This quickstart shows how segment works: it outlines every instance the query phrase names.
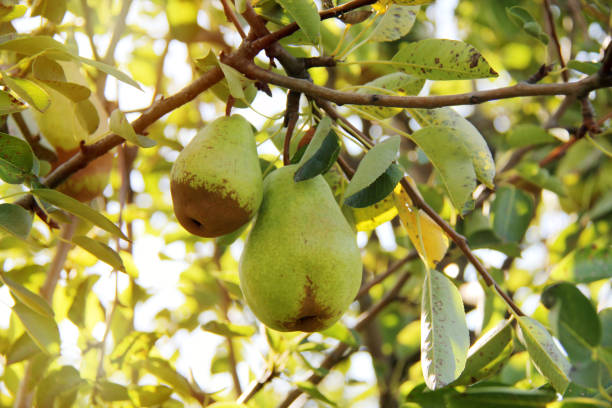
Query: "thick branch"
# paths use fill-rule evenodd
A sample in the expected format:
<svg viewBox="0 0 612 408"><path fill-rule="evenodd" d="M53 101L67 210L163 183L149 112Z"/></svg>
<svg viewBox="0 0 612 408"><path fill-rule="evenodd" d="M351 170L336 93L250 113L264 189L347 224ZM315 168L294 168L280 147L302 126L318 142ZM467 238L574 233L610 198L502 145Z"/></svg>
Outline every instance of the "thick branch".
<svg viewBox="0 0 612 408"><path fill-rule="evenodd" d="M223 62L238 70L250 78L269 83L303 93L309 97L325 99L340 105L348 104L411 108L433 108L446 106L480 104L487 101L529 96L560 95L583 95L595 89L612 86L612 77L608 76L602 77L596 74L575 82L552 84L534 84L520 83L509 87L451 95L417 96L401 96L370 94L360 94L352 92L344 92L316 85L307 80L280 75L262 68L235 55L222 57Z"/></svg>

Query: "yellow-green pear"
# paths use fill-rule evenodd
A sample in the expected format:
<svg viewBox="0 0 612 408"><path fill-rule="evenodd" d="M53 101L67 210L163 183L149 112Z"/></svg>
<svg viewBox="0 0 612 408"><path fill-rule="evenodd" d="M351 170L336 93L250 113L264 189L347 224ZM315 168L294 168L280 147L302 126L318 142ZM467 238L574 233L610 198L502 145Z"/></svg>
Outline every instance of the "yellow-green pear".
<svg viewBox="0 0 612 408"><path fill-rule="evenodd" d="M264 181L264 197L258 214L246 242L240 261L240 285L246 301L259 320L272 329L283 331L320 331L334 324L344 313L357 294L361 282L362 268L360 253L353 233L336 202L328 185L321 175L296 183L293 178L298 165L289 165L272 172Z"/></svg>
<svg viewBox="0 0 612 408"><path fill-rule="evenodd" d="M88 99L96 113L99 120L97 127L91 134L79 120L76 114L77 106L73 100L44 83L40 81L39 85L44 88L50 97L51 102L46 112L31 111L41 133L54 148L58 159L52 165L52 171L79 151L81 142L89 144L98 140L108 133L108 115L96 95L92 93ZM83 202L89 201L101 194L108 183L110 173L112 169L113 155L109 152L92 161L84 168L74 173L63 183L59 186L58 190ZM81 72L78 63L61 61L60 65L68 82L82 85L88 87L87 81Z"/></svg>
<svg viewBox="0 0 612 408"><path fill-rule="evenodd" d="M174 211L178 220L185 229L196 235L204 237L217 237L234 231L249 221L256 213L262 200L262 176L253 131L249 122L240 115L218 118L200 130L185 148L181 152L173 164L171 174L171 189Z"/></svg>

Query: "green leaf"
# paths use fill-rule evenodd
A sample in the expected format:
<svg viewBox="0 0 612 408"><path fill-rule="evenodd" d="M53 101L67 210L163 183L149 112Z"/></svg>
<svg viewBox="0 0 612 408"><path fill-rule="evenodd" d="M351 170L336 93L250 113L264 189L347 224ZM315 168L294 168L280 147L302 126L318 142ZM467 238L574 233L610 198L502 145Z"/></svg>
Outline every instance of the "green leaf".
<svg viewBox="0 0 612 408"><path fill-rule="evenodd" d="M538 163L523 161L516 168L520 176L527 181L534 184L539 187L553 192L560 196L565 196L566 194L562 181L553 175L551 175L547 169L541 167Z"/></svg>
<svg viewBox="0 0 612 408"><path fill-rule="evenodd" d="M67 80L62 66L55 61L45 56L38 56L32 65L32 75L38 80L43 82L48 86L56 90L72 100L76 102L89 98L91 91L85 86L75 83L67 82Z"/></svg>
<svg viewBox="0 0 612 408"><path fill-rule="evenodd" d="M469 345L469 334L465 318L464 308L459 291L453 283L444 275L437 271L428 269L425 276L421 309L421 358L423 374L427 387L433 390L446 386L459 377L465 366Z"/></svg>
<svg viewBox="0 0 612 408"><path fill-rule="evenodd" d="M488 377L496 373L505 363L510 357L513 351L512 328L512 323L510 319L502 322L486 333L475 343L470 347L465 367L461 375L457 380L453 382L453 385L468 385Z"/></svg>
<svg viewBox="0 0 612 408"><path fill-rule="evenodd" d="M556 391L562 394L569 384L569 380L568 376L571 366L569 362L558 347L549 333L537 320L527 316L521 316L517 318L523 342L532 361L540 373L547 378Z"/></svg>
<svg viewBox="0 0 612 408"><path fill-rule="evenodd" d="M367 187L350 196L345 199L344 204L354 208L365 208L384 200L395 188L397 184L404 176L404 172L397 165L392 163L386 171L381 175L371 184Z"/></svg>
<svg viewBox="0 0 612 408"><path fill-rule="evenodd" d="M400 96L411 95L417 95L421 90L425 82L424 79L415 77L402 72L396 72L379 77L361 86L357 87L356 93L369 95L373 94L394 95ZM364 105L357 107L351 107L356 113L365 112L379 119L386 119L392 117L403 110L399 108L376 106Z"/></svg>
<svg viewBox="0 0 612 408"><path fill-rule="evenodd" d="M353 334L345 325L340 322L336 322L335 324L328 328L320 332L323 335L329 337L334 338L352 347L358 347L359 344Z"/></svg>
<svg viewBox="0 0 612 408"><path fill-rule="evenodd" d="M389 167L396 158L401 142L400 136L393 136L386 140L375 145L361 160L353 177L345 190L344 197L348 197L362 190L375 182Z"/></svg>
<svg viewBox="0 0 612 408"><path fill-rule="evenodd" d="M55 51L60 51L65 54L69 54L68 50L65 45L55 40L49 36L33 36L24 34L24 35L15 39L0 43L0 50L10 51L29 56L42 53L44 51L50 50Z"/></svg>
<svg viewBox="0 0 612 408"><path fill-rule="evenodd" d="M20 5L16 5L4 8L0 13L0 22L9 22L14 19L20 18L27 12L28 8L26 5L22 4Z"/></svg>
<svg viewBox="0 0 612 408"><path fill-rule="evenodd" d="M129 400L129 397L127 388L119 384L114 383L107 381L102 381L95 384L96 389L97 389L101 399L106 402L123 401Z"/></svg>
<svg viewBox="0 0 612 408"><path fill-rule="evenodd" d="M246 98L243 88L243 75L238 71L232 67L220 62L218 64L222 71L224 75L227 82L230 94L235 98L241 100L245 100Z"/></svg>
<svg viewBox="0 0 612 408"><path fill-rule="evenodd" d="M593 348L600 344L602 334L601 325L595 308L590 300L573 284L562 282L547 287L543 292L541 298L541 303L549 309L548 319L552 332L560 341L567 353L571 361L581 361L590 360Z"/></svg>
<svg viewBox="0 0 612 408"><path fill-rule="evenodd" d="M50 189L34 189L30 191L38 197L57 207L65 210L72 214L77 216L82 219L88 221L113 235L121 238L127 241L130 241L117 226L100 213L94 210L90 207L58 191Z"/></svg>
<svg viewBox="0 0 612 408"><path fill-rule="evenodd" d="M533 124L519 124L512 127L512 130L505 135L505 139L510 148L517 148L542 144L553 143L558 140L541 127L541 126Z"/></svg>
<svg viewBox="0 0 612 408"><path fill-rule="evenodd" d="M31 291L22 285L9 278L4 274L0 272L0 279L9 289L12 295L19 300L19 301L32 310L44 316L53 318L54 313L48 302L39 295Z"/></svg>
<svg viewBox="0 0 612 408"><path fill-rule="evenodd" d="M320 37L320 19L317 8L313 1L314 0L275 0L295 21L311 42L313 44L318 44Z"/></svg>
<svg viewBox="0 0 612 408"><path fill-rule="evenodd" d="M72 56L72 58L76 60L91 66L98 70L110 75L114 77L120 81L132 86L142 91L140 85L130 77L121 71L107 64L101 62L88 59L83 57L77 56Z"/></svg>
<svg viewBox="0 0 612 408"><path fill-rule="evenodd" d="M23 110L27 108L25 104L14 97L10 93L0 90L0 116L6 115L18 112Z"/></svg>
<svg viewBox="0 0 612 408"><path fill-rule="evenodd" d="M53 408L58 405L57 400L70 394L75 393L81 386L85 384L85 380L81 379L79 372L73 366L62 366L62 367L49 373L40 383L36 388L36 401L37 407Z"/></svg>
<svg viewBox="0 0 612 408"><path fill-rule="evenodd" d="M117 134L126 140L131 142L141 147L146 148L152 147L156 145L155 141L143 135L136 134L132 126L127 120L123 112L117 109L111 113L109 126L111 131Z"/></svg>
<svg viewBox="0 0 612 408"><path fill-rule="evenodd" d="M322 144L331 130L332 120L328 116L324 116L318 123L312 138L300 160L298 163L300 166L305 164L319 150Z"/></svg>
<svg viewBox="0 0 612 408"><path fill-rule="evenodd" d="M508 16L517 26L522 27L524 31L541 42L546 45L549 41L549 37L544 31L541 26L527 10L518 6L514 6L505 9Z"/></svg>
<svg viewBox="0 0 612 408"><path fill-rule="evenodd" d="M147 385L143 386L135 386L128 388L128 394L132 403L139 407L146 407L157 406L168 400L173 392L171 388L161 385Z"/></svg>
<svg viewBox="0 0 612 408"><path fill-rule="evenodd" d="M68 311L68 318L77 326L81 328L85 328L86 315L87 309L87 298L92 292L92 287L98 280L100 276L98 275L91 275L78 285L76 294Z"/></svg>
<svg viewBox="0 0 612 408"><path fill-rule="evenodd" d="M48 354L53 355L58 354L60 350L60 339L58 327L54 319L50 317L41 315L40 313L34 311L19 301L17 299L12 309L24 326L30 336L40 349Z"/></svg>
<svg viewBox="0 0 612 408"><path fill-rule="evenodd" d="M9 365L20 362L27 359L42 351L40 349L27 333L23 333L14 343L13 342L6 353L6 364Z"/></svg>
<svg viewBox="0 0 612 408"><path fill-rule="evenodd" d="M567 64L568 69L569 68L585 74L590 75L597 73L601 68L602 64L601 62L581 61L574 60L570 60Z"/></svg>
<svg viewBox="0 0 612 408"><path fill-rule="evenodd" d="M612 349L612 307L609 307L599 311L599 315L598 313L602 328L602 337L600 343L601 347L610 348Z"/></svg>
<svg viewBox="0 0 612 408"><path fill-rule="evenodd" d="M338 137L334 131L329 131L329 132L314 154L302 165L298 169L295 173L294 180L297 182L310 179L320 174L327 172L335 162L340 152L340 145L338 141Z"/></svg>
<svg viewBox="0 0 612 408"><path fill-rule="evenodd" d="M485 139L474 125L454 110L454 109L447 107L433 109L407 109L410 114L423 128L433 126L440 126L454 128L459 132L460 138L459 142L463 144L466 150L471 156L472 161L477 178L489 188L494 189L495 165L492 155Z"/></svg>
<svg viewBox="0 0 612 408"><path fill-rule="evenodd" d="M325 402L327 404L332 405L330 406L335 407L338 405L332 401L319 391L315 385L310 382L306 381L301 381L294 384L302 391L308 395L312 398L316 400Z"/></svg>
<svg viewBox="0 0 612 408"><path fill-rule="evenodd" d="M551 279L556 280L564 280L576 283L588 283L599 280L612 278L612 247L596 248L590 246L579 248L570 253L554 266L551 272Z"/></svg>
<svg viewBox="0 0 612 408"><path fill-rule="evenodd" d="M491 211L493 224L493 229L497 235L507 241L520 243L529 225L534 214L534 204L531 195L521 190L511 186L505 186L498 189L491 207Z"/></svg>
<svg viewBox="0 0 612 408"><path fill-rule="evenodd" d="M28 143L19 138L0 132L0 179L10 184L21 184L33 170L35 161L34 155Z"/></svg>
<svg viewBox="0 0 612 408"><path fill-rule="evenodd" d="M17 237L24 240L29 236L33 220L32 214L20 206L8 203L2 203L0 206L0 231L4 231Z"/></svg>
<svg viewBox="0 0 612 408"><path fill-rule="evenodd" d="M394 41L400 39L410 32L416 20L416 16L421 6L406 6L398 4L392 4L379 19L369 39L372 41L379 42Z"/></svg>
<svg viewBox="0 0 612 408"><path fill-rule="evenodd" d="M201 328L206 331L222 336L233 337L249 337L253 335L256 331L255 327L249 326L242 326L236 325L226 322L215 321L211 321L202 325Z"/></svg>
<svg viewBox="0 0 612 408"><path fill-rule="evenodd" d="M400 49L391 61L401 63L400 69L405 72L421 78L436 80L446 80L469 79L494 77L498 75L489 65L480 52L470 45L460 41L443 39L435 39L431 38L410 43Z"/></svg>
<svg viewBox="0 0 612 408"><path fill-rule="evenodd" d="M85 236L73 236L72 242L93 255L101 261L109 265L117 270L125 272L125 267L119 254L107 245Z"/></svg>
<svg viewBox="0 0 612 408"><path fill-rule="evenodd" d="M472 155L462 142L463 138L462 133L454 128L438 126L424 127L410 135L413 140L424 152L439 173L449 196L455 208L462 214L473 208L472 193L476 187L476 175L472 161Z"/></svg>
<svg viewBox="0 0 612 408"><path fill-rule="evenodd" d="M474 408L472 407L485 408L510 407L515 408L525 407L538 408L542 408L546 407L548 403L556 400L556 395L554 391L550 389L534 389L526 390L500 386L480 386L467 389L464 393L452 395L448 400L448 408Z"/></svg>
<svg viewBox="0 0 612 408"><path fill-rule="evenodd" d="M176 371L176 369L167 361L160 358L150 357L142 362L143 368L163 382L171 386L173 390L182 396L191 396L191 387L187 379Z"/></svg>
<svg viewBox="0 0 612 408"><path fill-rule="evenodd" d="M52 22L59 25L62 21L65 14L67 10L67 0L36 0L32 8L31 16L41 16L46 18Z"/></svg>
<svg viewBox="0 0 612 408"><path fill-rule="evenodd" d="M9 76L3 72L1 72L4 83L8 87L31 106L40 112L44 112L51 104L51 99L49 95L41 86L30 80L22 78L14 78Z"/></svg>

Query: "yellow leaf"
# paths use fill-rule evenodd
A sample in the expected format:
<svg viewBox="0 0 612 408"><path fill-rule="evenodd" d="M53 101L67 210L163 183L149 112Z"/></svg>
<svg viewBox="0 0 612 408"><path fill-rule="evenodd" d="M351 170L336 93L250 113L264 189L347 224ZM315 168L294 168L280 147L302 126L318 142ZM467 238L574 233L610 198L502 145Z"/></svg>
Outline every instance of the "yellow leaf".
<svg viewBox="0 0 612 408"><path fill-rule="evenodd" d="M365 208L351 208L354 217L355 225L357 231L369 231L374 229L378 226L392 219L397 215L397 211L392 194L390 194L385 199Z"/></svg>
<svg viewBox="0 0 612 408"><path fill-rule="evenodd" d="M408 236L421 257L428 267L433 268L444 256L449 246L449 241L443 230L435 222L429 215L422 210L418 210L413 206L410 198L401 186L398 185L394 192L395 203L401 220L408 233Z"/></svg>

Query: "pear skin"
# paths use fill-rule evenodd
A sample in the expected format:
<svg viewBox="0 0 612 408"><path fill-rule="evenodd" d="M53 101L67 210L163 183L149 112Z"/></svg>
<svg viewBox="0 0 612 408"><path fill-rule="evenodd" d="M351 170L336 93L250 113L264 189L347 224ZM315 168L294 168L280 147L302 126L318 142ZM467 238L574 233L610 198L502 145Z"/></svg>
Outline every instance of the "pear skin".
<svg viewBox="0 0 612 408"><path fill-rule="evenodd" d="M251 125L240 114L216 119L200 130L197 134L181 152L172 167L171 176L171 190L175 215L183 227L192 234L204 237L217 237L235 231L250 220L258 210L262 199L262 176L256 149L255 140Z"/></svg>
<svg viewBox="0 0 612 408"><path fill-rule="evenodd" d="M264 197L258 214L246 242L240 261L240 285L244 296L253 313L268 327L281 331L320 331L334 324L343 314L354 299L360 286L362 275L362 266L360 254L354 235L337 204L329 187L321 175L308 180L297 182L293 180L297 165L289 165L272 172L264 181Z"/></svg>
<svg viewBox="0 0 612 408"><path fill-rule="evenodd" d="M100 121L97 128L91 135L75 115L76 104L66 96L45 84L39 83L51 97L51 103L48 109L42 113L32 109L32 114L38 126L40 132L56 151L58 159L51 164L53 170L62 164L79 151L81 142L91 143L97 141L108 132L108 116L101 103L95 94L90 95L89 100L95 107ZM82 202L87 202L100 195L108 183L113 161L113 154L109 152L88 163L86 167L74 173L56 189ZM71 62L60 62L68 81L87 86L87 82L80 71L78 64Z"/></svg>

